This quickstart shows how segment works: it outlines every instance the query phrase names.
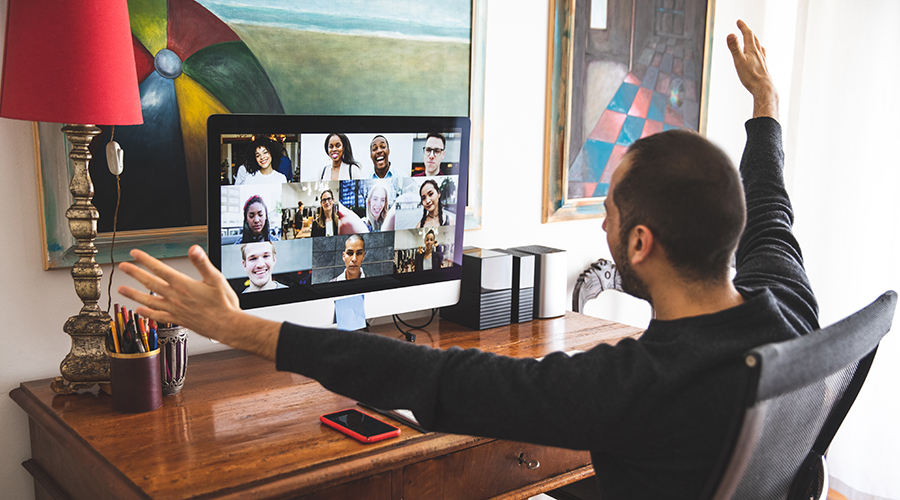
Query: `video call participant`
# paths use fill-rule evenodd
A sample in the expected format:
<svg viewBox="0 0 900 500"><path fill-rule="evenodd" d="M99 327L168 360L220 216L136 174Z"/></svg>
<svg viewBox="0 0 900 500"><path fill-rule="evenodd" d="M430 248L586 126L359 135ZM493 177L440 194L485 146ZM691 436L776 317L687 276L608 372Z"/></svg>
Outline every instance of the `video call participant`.
<svg viewBox="0 0 900 500"><path fill-rule="evenodd" d="M432 132L427 135L423 151L425 171L412 175L415 177L444 175L441 165L445 156L446 141L445 137L442 133Z"/></svg>
<svg viewBox="0 0 900 500"><path fill-rule="evenodd" d="M292 222L292 226L295 232L294 238L298 238L299 234L302 230L304 221L304 204L302 201L298 201L298 205Z"/></svg>
<svg viewBox="0 0 900 500"><path fill-rule="evenodd" d="M245 158L245 164L239 167L235 180L235 185L245 185L275 183L288 183L288 178L276 170L281 164L283 149L282 145L264 136L258 136L253 140L248 148Z"/></svg>
<svg viewBox="0 0 900 500"><path fill-rule="evenodd" d="M268 210L262 198L257 195L253 195L245 202L243 212L244 212L242 237L234 243L239 244L263 241L279 241L279 237L271 231L268 216Z"/></svg>
<svg viewBox="0 0 900 500"><path fill-rule="evenodd" d="M374 184L369 191L367 198L366 207L367 217L364 221L370 232L380 231L388 212L389 203L387 186L379 182Z"/></svg>
<svg viewBox="0 0 900 500"><path fill-rule="evenodd" d="M350 142L346 135L341 133L332 133L326 136L324 147L332 162L324 167L318 180L352 180L361 178L361 168L358 162L354 159Z"/></svg>
<svg viewBox="0 0 900 500"><path fill-rule="evenodd" d="M436 236L434 230L429 230L426 234L424 240L424 247L418 247L415 257L414 268L415 272L437 269L441 267L443 259L442 253L436 244Z"/></svg>
<svg viewBox="0 0 900 500"><path fill-rule="evenodd" d="M417 223L416 228L422 228L432 226L445 226L455 224L455 216L451 213L444 213L440 189L436 181L432 179L427 179L420 187L419 193L423 210L423 215L421 220Z"/></svg>
<svg viewBox="0 0 900 500"><path fill-rule="evenodd" d="M360 234L352 234L347 239L345 243L345 248L342 254L342 258L345 265L345 270L339 275L331 280L333 282L364 278L365 275L361 267L365 256L365 242L363 238Z"/></svg>
<svg viewBox="0 0 900 500"><path fill-rule="evenodd" d="M339 219L335 205L335 199L331 189L326 189L320 193L319 199L320 205L316 212L315 218L312 224L312 237L323 236L333 236L339 234Z"/></svg>
<svg viewBox="0 0 900 500"><path fill-rule="evenodd" d="M311 228L311 237L333 236L343 234L363 233L368 232L367 225L356 213L342 206L335 198L331 189L324 189L320 195L320 206L317 210Z"/></svg>
<svg viewBox="0 0 900 500"><path fill-rule="evenodd" d="M286 288L288 287L272 279L272 271L276 262L276 252L273 243L270 242L246 243L241 248L242 260L242 264L251 284L241 293L246 293L267 290Z"/></svg>
<svg viewBox="0 0 900 500"><path fill-rule="evenodd" d="M119 267L159 297L123 285L118 293L144 305L135 312L158 321L176 323L203 335L274 361L277 369L313 378L329 390L376 407L409 408L424 427L432 431L489 437L590 451L602 499L699 498L733 438L735 410L745 403L742 388L746 386L745 351L767 343L797 338L818 328L818 308L793 229L794 214L783 178L782 129L778 122L778 95L767 67L765 50L743 21L738 22L744 45L733 33L726 38L740 80L753 98L752 118L745 123L747 140L738 173L724 152L697 133L675 129L640 139L631 146L611 178L603 229L626 291L653 304L655 315L640 338L599 345L573 357L557 352L540 360L504 357L473 349L436 349L371 334L320 329L264 320L241 311L235 294L198 245L191 248L188 255L203 281L194 280L139 250L131 251L137 265L123 262ZM341 352L338 362L322 352ZM736 269L729 272L733 255Z"/></svg>
<svg viewBox="0 0 900 500"><path fill-rule="evenodd" d="M372 179L390 178L395 175L391 168L391 164L389 160L390 150L388 141L383 135L376 135L372 140L370 144L370 154L374 169Z"/></svg>

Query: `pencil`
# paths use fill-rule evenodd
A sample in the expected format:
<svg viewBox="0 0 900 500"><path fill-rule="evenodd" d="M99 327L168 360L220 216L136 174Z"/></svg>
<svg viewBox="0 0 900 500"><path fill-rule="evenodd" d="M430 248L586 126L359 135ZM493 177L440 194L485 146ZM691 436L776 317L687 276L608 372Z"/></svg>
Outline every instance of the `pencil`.
<svg viewBox="0 0 900 500"><path fill-rule="evenodd" d="M120 349L119 344L117 331L114 320L110 318L110 325L115 351L117 353L121 353Z"/></svg>

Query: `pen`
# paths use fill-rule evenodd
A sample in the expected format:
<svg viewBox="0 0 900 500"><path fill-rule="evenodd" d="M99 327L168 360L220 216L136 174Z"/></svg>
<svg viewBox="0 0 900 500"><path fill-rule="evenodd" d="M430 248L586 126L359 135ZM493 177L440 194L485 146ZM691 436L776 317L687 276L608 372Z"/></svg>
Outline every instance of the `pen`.
<svg viewBox="0 0 900 500"><path fill-rule="evenodd" d="M155 321L151 319L149 322L150 333L152 341L152 345L153 349L159 349L158 340L158 335L156 329L156 325Z"/></svg>
<svg viewBox="0 0 900 500"><path fill-rule="evenodd" d="M150 351L150 346L148 336L145 328L143 319L139 315L135 314L135 323L138 330L140 334L140 338L144 348L146 353Z"/></svg>

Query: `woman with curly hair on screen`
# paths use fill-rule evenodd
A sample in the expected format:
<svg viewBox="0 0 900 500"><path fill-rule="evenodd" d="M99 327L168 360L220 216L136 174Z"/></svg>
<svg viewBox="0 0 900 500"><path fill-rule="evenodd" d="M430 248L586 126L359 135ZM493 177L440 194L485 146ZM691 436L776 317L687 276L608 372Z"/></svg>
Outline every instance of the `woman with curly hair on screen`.
<svg viewBox="0 0 900 500"><path fill-rule="evenodd" d="M289 180L284 175L276 170L281 162L283 149L281 145L265 136L258 136L251 143L245 156L245 163L239 168L235 178L235 185L243 185L277 183L285 183Z"/></svg>

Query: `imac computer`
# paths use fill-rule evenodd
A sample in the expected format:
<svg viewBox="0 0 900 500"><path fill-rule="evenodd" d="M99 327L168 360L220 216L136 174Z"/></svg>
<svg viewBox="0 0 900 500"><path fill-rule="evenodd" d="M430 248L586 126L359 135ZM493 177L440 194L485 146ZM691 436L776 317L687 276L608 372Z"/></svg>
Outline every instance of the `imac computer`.
<svg viewBox="0 0 900 500"><path fill-rule="evenodd" d="M469 120L465 117L334 116L224 114L208 118L208 242L210 259L237 292L242 308L261 317L311 326L327 326L334 322L335 300L362 295L366 318L370 318L451 305L459 300L469 156Z"/></svg>

